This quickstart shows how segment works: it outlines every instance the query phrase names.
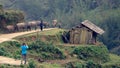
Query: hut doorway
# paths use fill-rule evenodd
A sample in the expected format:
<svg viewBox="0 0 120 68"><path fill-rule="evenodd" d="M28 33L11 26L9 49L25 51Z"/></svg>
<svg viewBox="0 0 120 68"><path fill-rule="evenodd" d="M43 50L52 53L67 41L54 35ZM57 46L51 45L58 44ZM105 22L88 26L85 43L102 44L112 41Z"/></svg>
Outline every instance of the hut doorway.
<svg viewBox="0 0 120 68"><path fill-rule="evenodd" d="M93 36L92 40L92 44L96 44L97 40L96 41L97 33L93 32L92 35Z"/></svg>

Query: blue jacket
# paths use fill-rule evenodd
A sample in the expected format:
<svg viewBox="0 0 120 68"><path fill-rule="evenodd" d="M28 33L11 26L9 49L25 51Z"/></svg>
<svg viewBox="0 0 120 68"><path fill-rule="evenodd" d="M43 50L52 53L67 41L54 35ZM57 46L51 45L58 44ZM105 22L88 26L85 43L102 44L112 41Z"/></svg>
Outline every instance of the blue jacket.
<svg viewBox="0 0 120 68"><path fill-rule="evenodd" d="M27 45L23 45L21 46L22 54L27 54L28 45L27 47Z"/></svg>

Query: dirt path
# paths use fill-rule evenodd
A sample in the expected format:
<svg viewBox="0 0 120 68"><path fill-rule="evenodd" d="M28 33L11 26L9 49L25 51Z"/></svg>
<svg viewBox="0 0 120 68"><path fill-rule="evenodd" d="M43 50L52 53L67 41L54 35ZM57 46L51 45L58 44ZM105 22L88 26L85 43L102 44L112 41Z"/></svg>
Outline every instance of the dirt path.
<svg viewBox="0 0 120 68"><path fill-rule="evenodd" d="M17 60L10 58L2 56L0 56L0 64L5 64L16 65L20 65L21 63L20 62L22 61L18 60Z"/></svg>
<svg viewBox="0 0 120 68"><path fill-rule="evenodd" d="M14 39L14 37L22 35L31 33L39 31L40 30L33 30L31 31L19 32L15 33L5 34L1 34L0 37L0 43L3 43L1 42L12 40L13 37ZM47 29L43 29L45 30L49 30L54 29L56 28L49 28Z"/></svg>
<svg viewBox="0 0 120 68"><path fill-rule="evenodd" d="M33 30L31 31L19 32L15 33L5 34L1 34L0 37L0 43L3 43L1 42L12 40L13 37L14 39L14 37L22 35L31 33L39 31L40 30ZM0 56L0 64L7 64L16 65L20 65L20 60L17 60L10 58L2 56ZM43 29L46 30L50 30L55 28L49 28L47 29Z"/></svg>

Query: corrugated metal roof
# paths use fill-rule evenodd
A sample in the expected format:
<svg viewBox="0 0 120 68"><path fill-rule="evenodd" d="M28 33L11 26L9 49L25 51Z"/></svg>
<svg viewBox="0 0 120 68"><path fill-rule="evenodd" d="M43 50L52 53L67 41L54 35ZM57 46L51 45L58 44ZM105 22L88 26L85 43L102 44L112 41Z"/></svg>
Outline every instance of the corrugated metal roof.
<svg viewBox="0 0 120 68"><path fill-rule="evenodd" d="M101 35L102 34L104 33L104 30L103 30L94 24L89 21L90 20L86 20L82 22L82 24L95 32Z"/></svg>

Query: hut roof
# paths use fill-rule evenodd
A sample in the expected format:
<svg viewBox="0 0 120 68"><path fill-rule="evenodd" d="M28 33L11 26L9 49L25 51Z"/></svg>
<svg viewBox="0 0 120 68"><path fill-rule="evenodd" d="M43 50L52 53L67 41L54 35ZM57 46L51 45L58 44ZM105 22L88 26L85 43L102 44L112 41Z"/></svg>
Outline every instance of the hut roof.
<svg viewBox="0 0 120 68"><path fill-rule="evenodd" d="M104 30L103 30L94 24L89 21L90 20L86 20L81 23L81 24L87 27L97 33L100 34L100 35L104 33Z"/></svg>

